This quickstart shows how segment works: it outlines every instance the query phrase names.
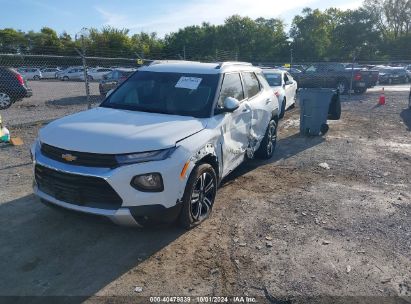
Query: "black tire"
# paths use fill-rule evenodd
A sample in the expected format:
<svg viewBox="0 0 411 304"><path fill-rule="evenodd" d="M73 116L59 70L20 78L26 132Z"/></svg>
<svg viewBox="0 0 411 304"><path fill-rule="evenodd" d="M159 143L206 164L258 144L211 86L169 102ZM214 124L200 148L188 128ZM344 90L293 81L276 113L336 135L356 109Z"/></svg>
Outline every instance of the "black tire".
<svg viewBox="0 0 411 304"><path fill-rule="evenodd" d="M271 119L269 123L264 137L260 145L260 146L256 152L256 156L261 159L269 159L273 156L275 149L277 141L277 124L275 120Z"/></svg>
<svg viewBox="0 0 411 304"><path fill-rule="evenodd" d="M69 77L67 76L65 76L61 79L64 81L68 81L69 79Z"/></svg>
<svg viewBox="0 0 411 304"><path fill-rule="evenodd" d="M320 131L322 135L324 135L328 132L329 128L329 125L327 124L322 124L320 128Z"/></svg>
<svg viewBox="0 0 411 304"><path fill-rule="evenodd" d="M183 206L178 220L180 226L186 229L190 229L198 225L210 216L216 195L217 185L217 177L215 171L211 165L206 163L201 163L195 167L191 173L187 183L183 197Z"/></svg>
<svg viewBox="0 0 411 304"><path fill-rule="evenodd" d="M357 88L353 90L355 91L354 92L357 94L364 94L367 90L367 88Z"/></svg>
<svg viewBox="0 0 411 304"><path fill-rule="evenodd" d="M40 77L37 75L36 74L33 78L33 80L40 80Z"/></svg>
<svg viewBox="0 0 411 304"><path fill-rule="evenodd" d="M336 88L338 90L340 94L347 94L349 89L349 86L347 80L343 79L341 79L337 81Z"/></svg>
<svg viewBox="0 0 411 304"><path fill-rule="evenodd" d="M340 98L338 94L334 94L334 95L332 98L332 100L329 106L328 117L328 119L333 120L339 120L341 117L341 103Z"/></svg>
<svg viewBox="0 0 411 304"><path fill-rule="evenodd" d="M281 105L281 109L280 111L279 118L282 119L284 117L286 109L285 110L286 106L286 99L284 98Z"/></svg>
<svg viewBox="0 0 411 304"><path fill-rule="evenodd" d="M408 106L411 111L411 94L410 92L409 98L409 102Z"/></svg>
<svg viewBox="0 0 411 304"><path fill-rule="evenodd" d="M89 75L88 74L88 79L89 81L93 81L94 80L93 76Z"/></svg>
<svg viewBox="0 0 411 304"><path fill-rule="evenodd" d="M13 100L7 93L1 92L0 93L0 110L3 110L8 108L13 104Z"/></svg>

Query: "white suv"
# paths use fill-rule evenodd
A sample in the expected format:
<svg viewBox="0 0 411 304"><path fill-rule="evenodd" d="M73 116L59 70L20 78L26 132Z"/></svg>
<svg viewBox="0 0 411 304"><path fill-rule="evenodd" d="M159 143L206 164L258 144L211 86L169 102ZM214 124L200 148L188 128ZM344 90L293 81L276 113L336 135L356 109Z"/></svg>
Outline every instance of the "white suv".
<svg viewBox="0 0 411 304"><path fill-rule="evenodd" d="M31 151L35 167L35 181L34 192L43 202L86 213L105 216L117 223L128 225L142 225L160 221L171 222L177 220L186 228L191 228L210 216L219 182L246 159L256 156L270 159L276 146L278 115L278 100L259 69L247 63L215 63L181 62L155 62L149 66L142 67L111 93L99 107L54 121L42 129Z"/></svg>

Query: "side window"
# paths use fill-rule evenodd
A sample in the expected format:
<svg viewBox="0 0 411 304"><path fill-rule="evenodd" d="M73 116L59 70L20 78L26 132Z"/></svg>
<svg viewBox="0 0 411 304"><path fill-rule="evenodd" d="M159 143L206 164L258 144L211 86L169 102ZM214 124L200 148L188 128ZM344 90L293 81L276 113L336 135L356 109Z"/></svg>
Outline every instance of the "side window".
<svg viewBox="0 0 411 304"><path fill-rule="evenodd" d="M251 98L258 94L260 90L260 86L258 81L257 78L254 73L250 72L246 72L242 74L245 86L245 91L247 92L248 98Z"/></svg>
<svg viewBox="0 0 411 304"><path fill-rule="evenodd" d="M284 84L286 84L289 79L287 74L286 73L282 74L284 75Z"/></svg>
<svg viewBox="0 0 411 304"><path fill-rule="evenodd" d="M240 77L241 76L237 73L234 73L230 74L225 74L224 77L220 93L218 104L219 107L223 107L224 101L227 97L232 97L237 99L241 101L242 100L244 99L244 93Z"/></svg>

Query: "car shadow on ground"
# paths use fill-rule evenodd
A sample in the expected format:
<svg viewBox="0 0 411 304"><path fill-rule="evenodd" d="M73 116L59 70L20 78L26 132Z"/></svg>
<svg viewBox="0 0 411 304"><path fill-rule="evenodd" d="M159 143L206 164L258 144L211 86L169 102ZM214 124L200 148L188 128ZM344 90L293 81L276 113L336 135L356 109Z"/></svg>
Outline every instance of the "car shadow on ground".
<svg viewBox="0 0 411 304"><path fill-rule="evenodd" d="M400 116L402 119L405 125L407 126L409 132L410 130L411 132L411 109L404 109L400 114Z"/></svg>
<svg viewBox="0 0 411 304"><path fill-rule="evenodd" d="M82 95L83 96L75 96L62 98L54 100L49 100L45 102L46 106L61 106L80 105L87 104L87 100L86 96ZM102 102L104 98L100 95L91 95L89 100L93 103L98 103Z"/></svg>
<svg viewBox="0 0 411 304"><path fill-rule="evenodd" d="M284 138L280 138L277 142L276 149L272 158L268 160L260 160L256 158L251 160L248 160L244 162L224 179L221 186L228 184L232 181L248 172L252 171L256 169L261 166L269 164L290 158L302 152L312 148L320 144L325 141L324 137L320 136L316 136L308 137L302 136L298 133L295 133Z"/></svg>
<svg viewBox="0 0 411 304"><path fill-rule="evenodd" d="M73 298L73 302L81 302L97 292L114 280L131 270L146 259L181 236L185 231L174 226L142 229L122 227L100 218L69 212L58 211L43 205L32 194L0 205L1 236L0 241L0 267L2 274L0 289L0 296L34 296L66 295L84 296L83 300ZM33 298L34 303L42 298ZM32 302L25 299L25 303Z"/></svg>

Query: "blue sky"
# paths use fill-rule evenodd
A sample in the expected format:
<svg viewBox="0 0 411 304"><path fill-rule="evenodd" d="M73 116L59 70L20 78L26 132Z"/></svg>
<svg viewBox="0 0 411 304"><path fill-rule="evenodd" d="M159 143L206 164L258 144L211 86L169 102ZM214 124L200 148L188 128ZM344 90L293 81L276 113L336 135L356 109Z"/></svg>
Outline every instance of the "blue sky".
<svg viewBox="0 0 411 304"><path fill-rule="evenodd" d="M274 17L283 19L289 25L293 16L301 12L304 7L319 8L337 7L343 9L356 8L361 5L362 0L293 0L289 1L269 0L180 0L124 0L120 1L96 0L11 0L0 0L0 6L2 10L0 21L0 28L11 27L25 31L32 30L38 31L42 26L48 26L54 29L59 33L66 31L72 35L76 33L83 27L91 27L100 28L106 25L122 28L129 28L132 33L143 31L148 32L157 32L160 36L188 25L199 24L204 21L214 24L221 24L229 16L236 14L253 18L261 17L270 18Z"/></svg>

